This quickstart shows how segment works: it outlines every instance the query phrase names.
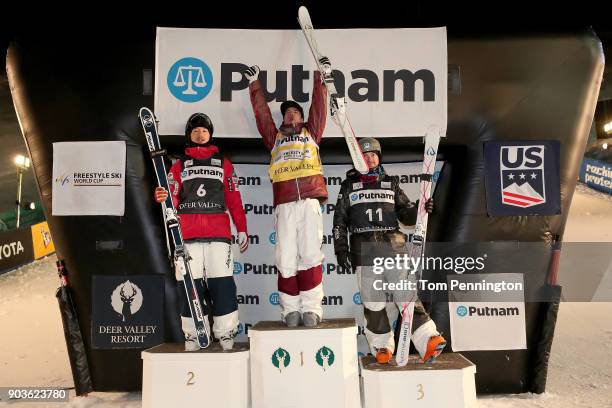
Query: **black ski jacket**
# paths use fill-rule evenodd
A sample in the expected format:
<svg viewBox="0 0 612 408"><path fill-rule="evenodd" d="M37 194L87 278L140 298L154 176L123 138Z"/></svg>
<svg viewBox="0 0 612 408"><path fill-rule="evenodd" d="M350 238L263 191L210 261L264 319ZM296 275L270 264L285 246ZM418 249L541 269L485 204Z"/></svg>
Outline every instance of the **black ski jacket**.
<svg viewBox="0 0 612 408"><path fill-rule="evenodd" d="M359 265L360 253L360 248L362 243L378 242L396 240L398 235L402 235L402 239L406 240L405 236L399 229L399 223L395 230L387 231L376 231L350 234L350 246L349 242L350 216L351 207L349 197L350 188L353 183L362 181L362 176L357 170L351 169L346 174L346 179L342 182L335 209L333 225L334 251L336 255L343 252L350 252L351 258L353 265ZM395 210L398 220L403 224L408 226L415 224L417 213L417 204L410 201L401 188L399 184L399 176L389 176L381 165L381 173L377 181L382 181L391 182L392 189L395 194Z"/></svg>

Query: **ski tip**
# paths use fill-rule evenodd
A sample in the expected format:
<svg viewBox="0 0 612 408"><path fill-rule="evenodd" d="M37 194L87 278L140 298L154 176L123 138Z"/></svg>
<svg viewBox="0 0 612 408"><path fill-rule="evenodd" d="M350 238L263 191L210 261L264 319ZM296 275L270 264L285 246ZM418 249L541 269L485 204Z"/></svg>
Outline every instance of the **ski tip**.
<svg viewBox="0 0 612 408"><path fill-rule="evenodd" d="M305 6L300 6L298 10L298 20L302 25L307 26L311 26L308 28L312 28L312 24L310 16L308 10Z"/></svg>

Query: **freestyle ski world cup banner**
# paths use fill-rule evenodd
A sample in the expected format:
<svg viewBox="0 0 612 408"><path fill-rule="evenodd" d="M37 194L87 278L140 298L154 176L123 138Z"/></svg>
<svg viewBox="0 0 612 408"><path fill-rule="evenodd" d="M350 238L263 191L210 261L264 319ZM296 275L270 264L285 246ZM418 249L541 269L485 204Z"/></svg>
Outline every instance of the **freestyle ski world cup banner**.
<svg viewBox="0 0 612 408"><path fill-rule="evenodd" d="M277 289L277 270L275 266L274 251L275 247L274 216L272 187L268 175L268 166L259 164L234 164L240 184L240 189L247 218L250 245L246 253L240 253L238 245L233 245L234 263L234 276L236 281L241 325L239 340L246 341L245 329L262 320L280 320L279 295ZM341 183L346 173L353 166L345 165L325 165L324 169L329 199L322 207L324 233L323 238L323 250L325 257L323 264L323 287L325 294L323 301L323 310L324 318L338 318L355 317L360 327L360 334L363 334L363 313L356 275L339 267L334 254L332 230L334 210ZM410 200L417 201L419 194L419 175L422 171L422 162L384 164L387 174L399 176L401 186ZM443 166L443 162L437 162L433 176L434 188ZM393 322L397 317L397 309L392 303L387 308ZM362 352L368 352L364 336L359 336L359 347ZM412 228L405 228L403 232L412 233Z"/></svg>
<svg viewBox="0 0 612 408"><path fill-rule="evenodd" d="M491 216L551 215L560 214L560 170L559 166L560 152L560 145L558 141L543 141L513 142L491 141L484 144L487 212Z"/></svg>
<svg viewBox="0 0 612 408"><path fill-rule="evenodd" d="M307 115L313 84L313 74L316 64L301 30L250 30L157 28L156 59L155 113L160 122L159 129L161 135L183 135L186 119L194 112L204 112L211 117L215 125L215 137L259 137L251 106L247 80L242 73L248 66L257 65L262 69L259 78L266 93L275 122L281 124L280 102L293 99L302 105ZM415 29L338 29L316 30L315 34L320 52L331 59L338 92L346 97L348 116L358 137L423 136L430 127L438 127L441 136L446 135L447 113L447 44L445 28ZM340 127L331 124L326 127L325 137L342 137Z"/></svg>
<svg viewBox="0 0 612 408"><path fill-rule="evenodd" d="M65 142L53 143L53 175L52 198L52 215L57 216L84 215L100 215L123 216L125 209L125 186L126 146L124 141L103 141L99 142Z"/></svg>

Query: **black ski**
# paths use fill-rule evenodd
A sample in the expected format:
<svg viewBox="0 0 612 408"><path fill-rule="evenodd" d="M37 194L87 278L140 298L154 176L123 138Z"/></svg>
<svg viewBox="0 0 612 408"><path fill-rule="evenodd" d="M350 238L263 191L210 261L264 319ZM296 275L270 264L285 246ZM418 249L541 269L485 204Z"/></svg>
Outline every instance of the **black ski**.
<svg viewBox="0 0 612 408"><path fill-rule="evenodd" d="M192 317L195 324L199 346L205 349L210 343L210 335L203 312L202 303L197 292L189 264L189 256L185 248L177 214L170 193L167 199L162 204L165 223L173 242L172 256L175 267L182 274L185 289ZM139 116L147 141L159 186L170 192L166 169L163 158L166 153L165 149L161 149L157 128L157 124L153 113L147 107L140 108Z"/></svg>

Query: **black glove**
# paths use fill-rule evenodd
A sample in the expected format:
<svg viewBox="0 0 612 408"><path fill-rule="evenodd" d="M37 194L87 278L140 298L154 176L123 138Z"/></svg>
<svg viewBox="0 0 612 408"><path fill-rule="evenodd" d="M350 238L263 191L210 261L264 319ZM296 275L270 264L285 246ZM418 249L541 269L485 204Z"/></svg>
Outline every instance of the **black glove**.
<svg viewBox="0 0 612 408"><path fill-rule="evenodd" d="M431 214L434 210L434 203L433 198L431 198L427 200L425 204L425 209L428 214Z"/></svg>
<svg viewBox="0 0 612 408"><path fill-rule="evenodd" d="M337 263L348 271L352 271L352 266L349 253L345 251L343 251L336 254L337 259Z"/></svg>

